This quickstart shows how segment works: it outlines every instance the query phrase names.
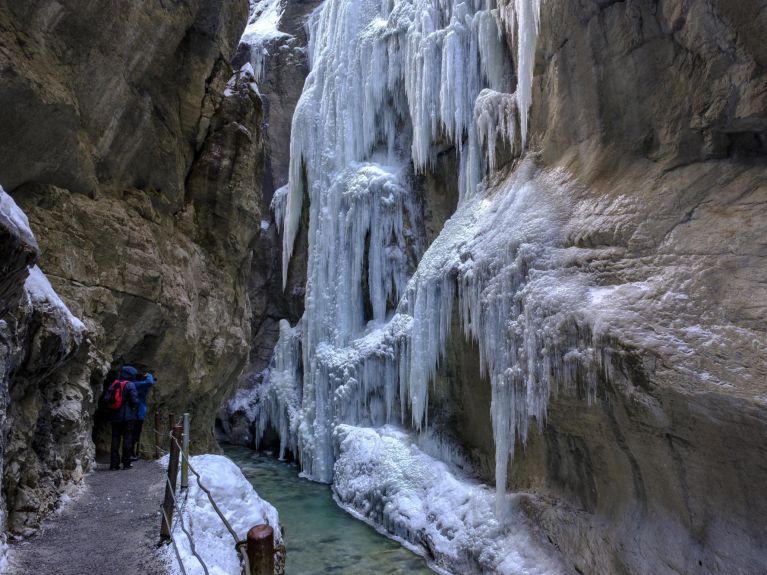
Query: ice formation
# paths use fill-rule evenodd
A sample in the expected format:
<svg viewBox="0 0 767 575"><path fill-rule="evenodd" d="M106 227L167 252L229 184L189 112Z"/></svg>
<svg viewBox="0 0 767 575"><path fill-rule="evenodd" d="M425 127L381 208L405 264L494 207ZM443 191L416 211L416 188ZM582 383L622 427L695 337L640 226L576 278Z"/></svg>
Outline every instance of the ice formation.
<svg viewBox="0 0 767 575"><path fill-rule="evenodd" d="M419 428L426 422L427 388L445 344L454 298L460 287L449 268L440 268L435 281L421 281L423 262L408 285L414 266L422 254L418 204L413 192L414 176L434 166L438 152L451 144L460 156L459 180L463 205L472 205L480 182L495 165L495 140L524 141L526 124L515 119L527 113L532 75L532 57L537 29L537 1L517 0L513 5L486 0L329 0L313 18L309 54L312 68L293 120L289 187L277 195L273 205L276 216L282 220L284 281L306 193L309 198L309 253L306 306L301 339L303 379L294 386L300 387L301 407L293 439L307 476L330 483L333 465L332 430L340 422L379 425L410 412L413 424ZM502 31L513 27L519 44L517 94L509 93L514 84L514 69ZM467 319L467 331L478 338L480 317ZM267 411L276 416L278 427L286 421L272 406ZM485 357L493 357L495 349L488 349ZM464 311L478 313L475 305Z"/></svg>
<svg viewBox="0 0 767 575"><path fill-rule="evenodd" d="M530 164L499 193L491 194L481 182L496 168L498 141L521 153L527 143L527 116L532 99L533 62L539 17L539 0L328 0L311 18L309 56L312 69L293 119L289 184L275 195L272 206L283 234L283 281L286 277L305 197L309 198L309 255L305 314L300 326L300 345L295 331L282 324L274 362L256 414L256 436L271 423L282 435L281 449L297 450L306 476L331 483L335 458L333 432L339 424L379 426L401 419L422 430L428 421L428 387L435 374L449 334L455 300L459 305L465 334L479 342L483 371L491 378L499 489L505 484L505 469L517 436L524 441L530 419L544 420L551 372L562 367L549 362L554 345L545 322L563 321L554 302L523 303L531 269L544 268L555 238L553 216L534 202L536 181ZM438 154L450 145L459 157L460 208L425 254L415 183L416 175L433 167ZM516 46L516 67L504 37L511 35Z"/></svg>
<svg viewBox="0 0 767 575"><path fill-rule="evenodd" d="M250 15L248 23L241 39L241 43L250 45L250 62L246 65L250 66L256 80L261 80L263 75L268 54L268 45L272 40L288 37L289 35L279 30L279 24L285 9L285 0L250 0Z"/></svg>
<svg viewBox="0 0 767 575"><path fill-rule="evenodd" d="M255 444L259 445L267 426L272 423L280 437L279 459L283 459L288 448L293 454L297 452L296 438L298 425L300 421L301 389L296 384L300 379L300 350L299 346L300 330L296 328L291 328L288 322L284 319L279 322L280 333L271 364L262 383L256 390L259 395L257 404L258 408L255 414Z"/></svg>
<svg viewBox="0 0 767 575"><path fill-rule="evenodd" d="M501 523L494 513L494 493L486 487L459 475L445 463L423 453L407 434L392 428L372 429L341 425L336 429L336 442L339 455L335 467L334 494L340 505L356 516L377 526L384 526L388 532L418 552L428 552L432 566L441 572L466 573L496 573L500 575L552 575L569 572L542 544L533 537L515 496L505 496L514 516L514 521Z"/></svg>

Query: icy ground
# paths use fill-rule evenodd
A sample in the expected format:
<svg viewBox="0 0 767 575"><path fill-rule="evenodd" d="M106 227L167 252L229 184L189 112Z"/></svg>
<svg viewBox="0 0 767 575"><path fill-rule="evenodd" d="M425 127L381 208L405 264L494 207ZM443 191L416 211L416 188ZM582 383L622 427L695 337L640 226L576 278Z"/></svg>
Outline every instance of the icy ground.
<svg viewBox="0 0 767 575"><path fill-rule="evenodd" d="M191 466L202 476L202 482L210 491L214 500L239 536L240 540L245 540L247 532L254 525L267 524L275 529L275 544L280 545L282 541L277 510L272 505L260 498L255 490L236 464L224 456L208 454L190 457ZM188 492L179 496L183 510L179 519L174 519L174 524L180 519L192 536L196 550L208 567L210 575L229 575L240 572L240 562L232 537L213 508L206 494L200 489L195 476L190 472ZM179 523L173 531L173 537L178 547L187 575L202 575L204 571L199 561L193 554L188 537L184 534ZM169 545L164 551L174 574L181 574L173 548ZM160 464L167 468L168 456L160 459Z"/></svg>

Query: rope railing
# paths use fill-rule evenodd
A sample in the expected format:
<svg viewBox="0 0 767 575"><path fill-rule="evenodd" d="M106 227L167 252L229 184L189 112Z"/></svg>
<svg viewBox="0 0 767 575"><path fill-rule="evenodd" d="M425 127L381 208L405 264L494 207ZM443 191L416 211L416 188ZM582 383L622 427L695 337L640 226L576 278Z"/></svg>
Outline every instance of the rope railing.
<svg viewBox="0 0 767 575"><path fill-rule="evenodd" d="M183 513L183 507L179 503L173 491L173 487L170 481L170 477L166 475L166 483L171 489L172 498L175 506L179 511L177 518L176 525L180 526L181 530L186 536L189 542L191 552L198 561L202 567L205 575L209 575L209 570L206 564L202 558L197 552L192 535L186 528L184 524ZM175 526L171 528L170 539L175 549L182 571L184 571L183 561L182 561L175 541L173 537L173 531ZM162 513L167 524L168 518L165 509L161 506Z"/></svg>
<svg viewBox="0 0 767 575"><path fill-rule="evenodd" d="M175 526L171 528L171 535L170 540L175 552L176 557L181 571L182 575L186 575L186 572L181 555L176 542L172 535L175 528ZM161 505L161 511L166 522L168 521L168 517Z"/></svg>
<svg viewBox="0 0 767 575"><path fill-rule="evenodd" d="M241 540L233 527L215 500L211 491L203 482L202 476L189 461L189 414L176 421L171 414L168 420L171 430L168 434L169 453L160 445L165 434L159 430L160 416L155 414L154 456L169 454L168 467L166 478L166 493L162 508L161 542L171 541L183 575L187 575L180 551L172 534L178 526L189 541L189 549L200 564L205 575L209 575L208 566L197 551L192 532L185 526L183 516L186 506L180 505L175 493L180 461L181 465L181 490L188 488L188 471L192 473L200 489L206 496L213 510L233 539L245 575L275 575L274 554L278 555L277 573L283 573L285 552L284 544L275 548L273 528L267 525L258 525L249 530L245 541ZM178 510L178 516L174 518L174 510ZM183 500L186 504L188 493Z"/></svg>

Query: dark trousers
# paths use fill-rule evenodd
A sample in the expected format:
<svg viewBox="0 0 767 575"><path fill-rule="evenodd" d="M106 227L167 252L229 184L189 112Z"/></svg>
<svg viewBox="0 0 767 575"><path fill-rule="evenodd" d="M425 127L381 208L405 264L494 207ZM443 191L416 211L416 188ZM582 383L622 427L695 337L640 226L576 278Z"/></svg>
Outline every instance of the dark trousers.
<svg viewBox="0 0 767 575"><path fill-rule="evenodd" d="M133 443L134 421L126 421L122 422L112 422L112 430L111 453L110 466L117 469L121 460L124 466L128 466L131 462L130 458L133 450ZM120 456L120 450L122 442L122 459Z"/></svg>
<svg viewBox="0 0 767 575"><path fill-rule="evenodd" d="M140 447L140 439L143 427L144 420L137 420L134 422L133 441L133 448L132 452L135 457L139 457L140 455L139 451Z"/></svg>

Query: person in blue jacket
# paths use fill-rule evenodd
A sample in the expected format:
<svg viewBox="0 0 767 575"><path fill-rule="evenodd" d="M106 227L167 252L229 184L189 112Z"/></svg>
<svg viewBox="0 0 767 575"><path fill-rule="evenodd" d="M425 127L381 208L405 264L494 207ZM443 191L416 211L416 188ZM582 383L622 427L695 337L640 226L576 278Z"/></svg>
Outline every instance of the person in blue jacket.
<svg viewBox="0 0 767 575"><path fill-rule="evenodd" d="M139 405L138 396L134 382L137 372L132 366L126 366L121 369L119 378L112 383L107 390L107 401L108 416L112 429L110 470L118 470L121 460L124 469L132 468L131 457L133 450L133 439L136 414ZM119 394L121 398L118 407L115 399ZM122 459L120 452L122 442Z"/></svg>
<svg viewBox="0 0 767 575"><path fill-rule="evenodd" d="M156 381L151 371L148 371L141 379L137 379L134 383L137 391L138 401L138 406L136 420L134 427L132 460L139 460L140 437L142 432L144 422L147 412L147 397L151 388L155 385Z"/></svg>

